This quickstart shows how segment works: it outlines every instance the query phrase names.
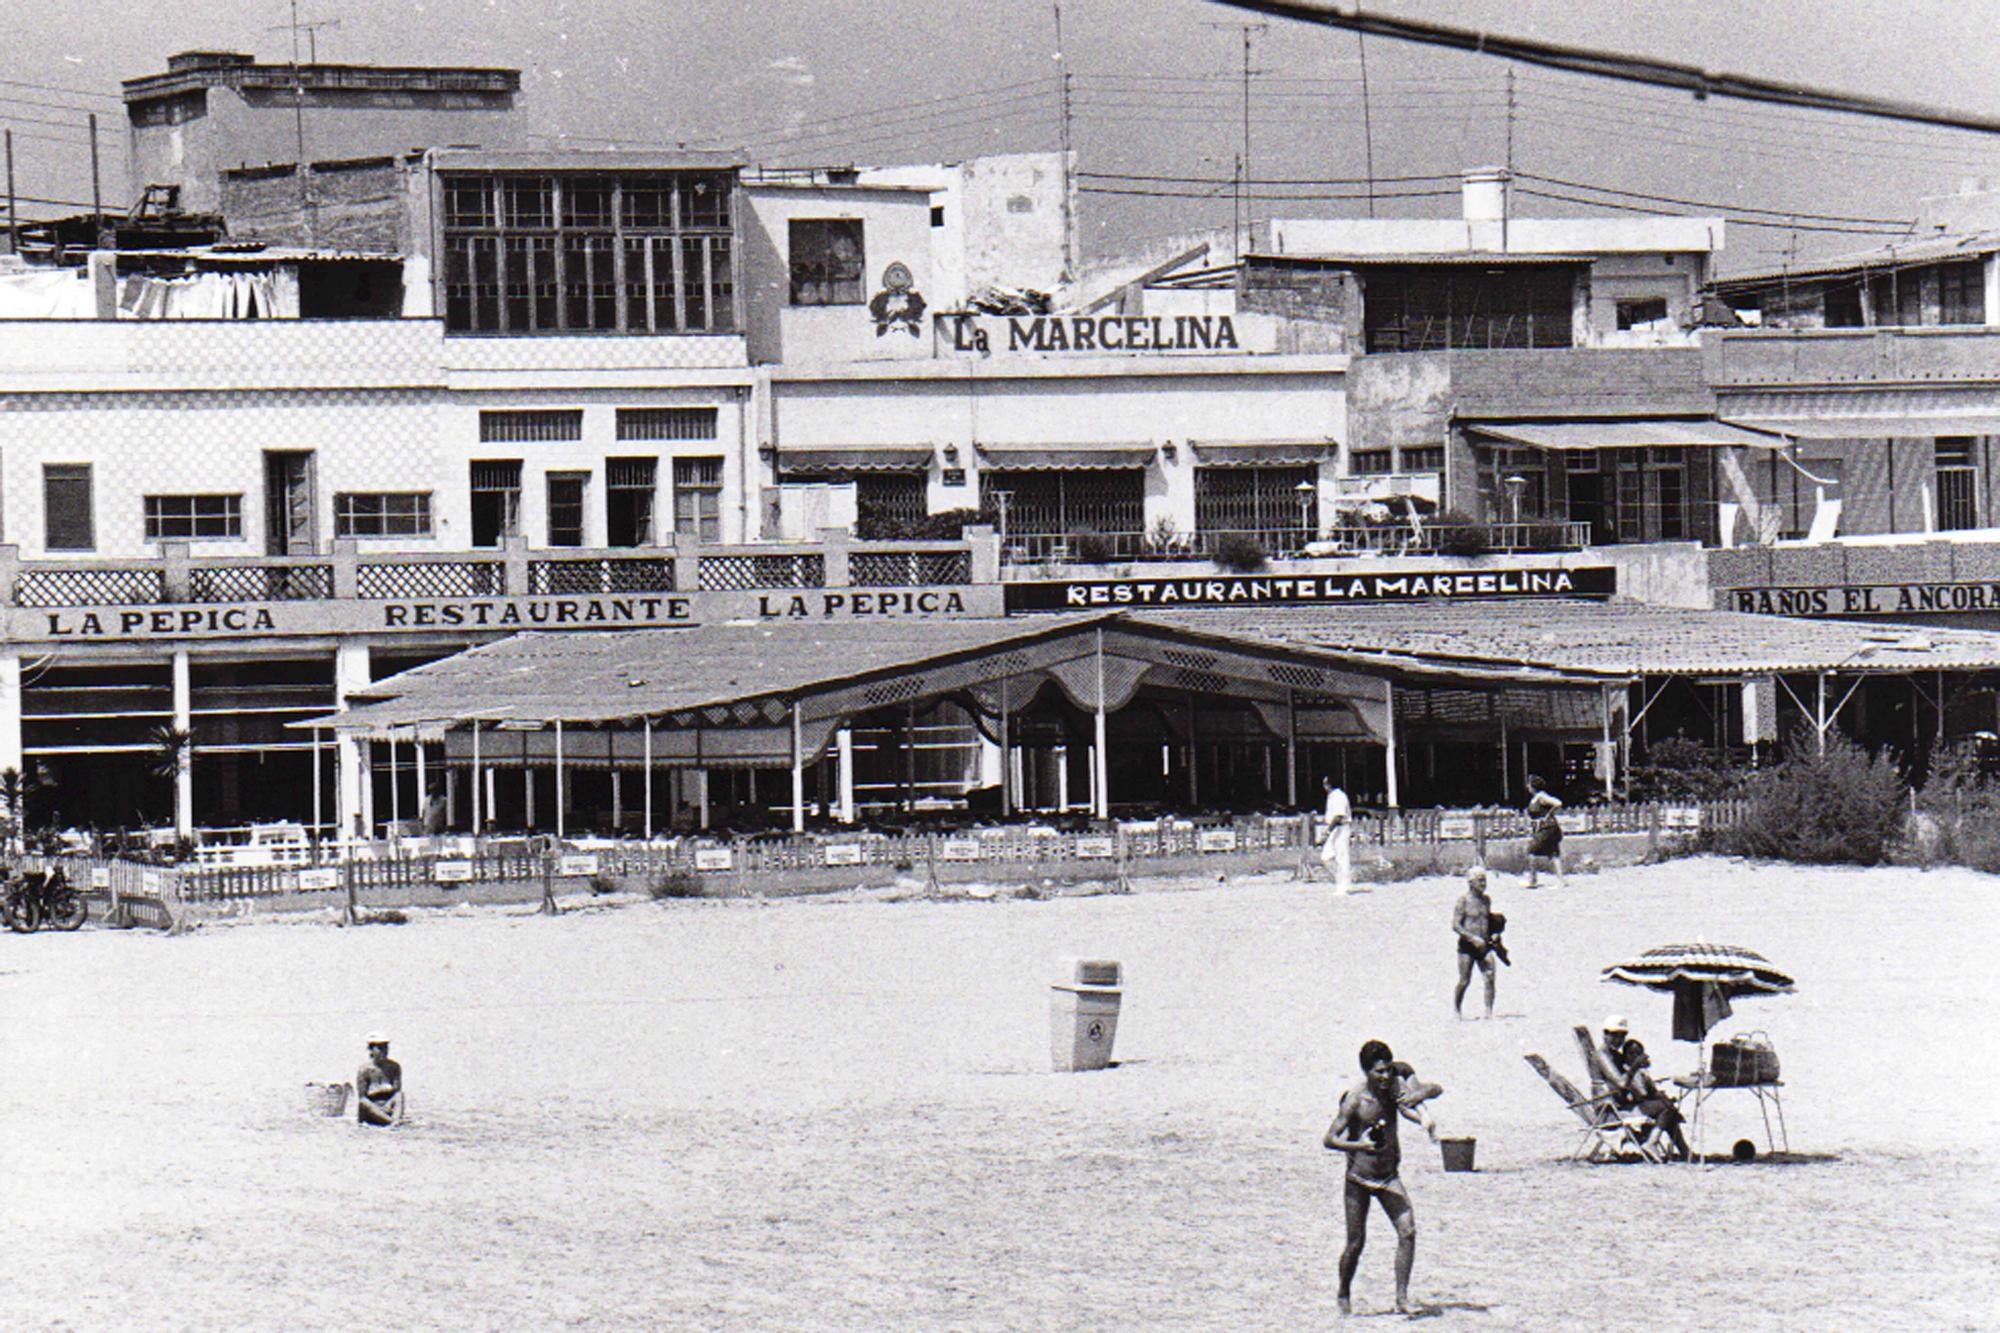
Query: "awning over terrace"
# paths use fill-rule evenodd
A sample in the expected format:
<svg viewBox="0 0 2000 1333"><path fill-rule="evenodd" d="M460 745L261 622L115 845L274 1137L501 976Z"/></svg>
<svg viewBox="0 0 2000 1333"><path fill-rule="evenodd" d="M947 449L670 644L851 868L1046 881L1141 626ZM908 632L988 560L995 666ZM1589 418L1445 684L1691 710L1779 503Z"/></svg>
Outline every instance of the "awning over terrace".
<svg viewBox="0 0 2000 1333"><path fill-rule="evenodd" d="M1214 466L1298 466L1318 464L1332 458L1337 452L1338 442L1331 439L1311 439L1288 441L1263 441L1212 439L1192 439L1188 441L1202 464Z"/></svg>
<svg viewBox="0 0 2000 1333"><path fill-rule="evenodd" d="M1467 422L1465 428L1481 435L1544 449L1564 451L1652 447L1721 446L1781 449L1788 443L1783 436L1752 430L1712 420L1643 420L1633 421L1510 423Z"/></svg>
<svg viewBox="0 0 2000 1333"><path fill-rule="evenodd" d="M396 741L447 739L447 755L500 766L579 760L675 767L790 766L798 790L804 770L852 718L885 708L947 698L959 700L1004 748L1010 720L1051 688L1097 723L1098 809L1108 809L1103 766L1105 717L1132 702L1142 689L1255 713L1266 735L1294 741L1320 726L1327 734L1394 744L1392 686L1413 684L1475 690L1596 690L1599 681L1589 674L1507 664L1432 664L1406 654L1350 651L1333 643L1281 643L1113 611L1021 619L797 625L712 625L685 629L522 633L386 679L352 695L347 710L293 726L325 728L356 738Z"/></svg>
<svg viewBox="0 0 2000 1333"><path fill-rule="evenodd" d="M776 460L780 471L788 473L852 472L880 473L889 472L926 472L936 448L930 443L893 443L862 446L779 447Z"/></svg>
<svg viewBox="0 0 2000 1333"><path fill-rule="evenodd" d="M1012 470L1128 469L1148 467L1155 455L1157 446L1148 442L1013 442L979 441L977 447L990 467Z"/></svg>

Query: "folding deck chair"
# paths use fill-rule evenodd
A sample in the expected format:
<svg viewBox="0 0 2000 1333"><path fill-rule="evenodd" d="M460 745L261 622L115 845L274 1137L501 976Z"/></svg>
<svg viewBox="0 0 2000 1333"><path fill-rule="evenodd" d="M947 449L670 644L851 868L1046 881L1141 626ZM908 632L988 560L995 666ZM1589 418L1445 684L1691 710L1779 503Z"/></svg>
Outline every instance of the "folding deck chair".
<svg viewBox="0 0 2000 1333"><path fill-rule="evenodd" d="M1571 1154L1571 1160L1598 1161L1615 1160L1629 1153L1649 1162L1658 1163L1665 1161L1662 1150L1646 1137L1651 1122L1633 1109L1618 1107L1608 1094L1588 1095L1581 1092L1562 1074L1551 1067L1540 1055L1529 1053L1523 1058L1564 1102L1585 1126Z"/></svg>

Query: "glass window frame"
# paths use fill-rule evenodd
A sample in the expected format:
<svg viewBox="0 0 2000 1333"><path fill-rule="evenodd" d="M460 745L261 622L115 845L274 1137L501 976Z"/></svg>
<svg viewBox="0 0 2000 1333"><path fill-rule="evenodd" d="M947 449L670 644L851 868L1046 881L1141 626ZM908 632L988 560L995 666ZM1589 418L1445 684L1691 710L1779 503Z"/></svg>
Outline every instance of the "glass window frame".
<svg viewBox="0 0 2000 1333"><path fill-rule="evenodd" d="M144 539L148 541L241 539L243 535L243 493L183 493L179 494L149 494L142 498ZM205 524L216 530L203 531Z"/></svg>
<svg viewBox="0 0 2000 1333"><path fill-rule="evenodd" d="M334 536L351 538L428 537L434 534L433 493L429 491L389 492L336 492L334 496Z"/></svg>

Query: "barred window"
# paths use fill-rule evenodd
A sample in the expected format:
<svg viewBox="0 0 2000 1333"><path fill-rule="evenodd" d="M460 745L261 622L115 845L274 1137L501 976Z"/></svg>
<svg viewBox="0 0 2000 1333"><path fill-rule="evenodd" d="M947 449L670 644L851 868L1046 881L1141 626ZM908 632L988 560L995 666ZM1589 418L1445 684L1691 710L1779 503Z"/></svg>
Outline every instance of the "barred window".
<svg viewBox="0 0 2000 1333"><path fill-rule="evenodd" d="M621 408L616 411L616 438L621 441L636 440L711 440L717 438L719 409L712 407L659 407L655 408Z"/></svg>
<svg viewBox="0 0 2000 1333"><path fill-rule="evenodd" d="M581 441L583 412L579 410L516 411L481 411L480 416L480 439L482 443L515 443L570 442Z"/></svg>
<svg viewBox="0 0 2000 1333"><path fill-rule="evenodd" d="M855 219L794 219L789 224L791 303L796 306L860 304L865 300L863 280L865 264L862 221Z"/></svg>
<svg viewBox="0 0 2000 1333"><path fill-rule="evenodd" d="M144 497L144 531L146 540L213 538L239 538L243 535L241 494L187 494L183 495L149 495Z"/></svg>
<svg viewBox="0 0 2000 1333"><path fill-rule="evenodd" d="M335 536L342 537L427 536L432 533L431 496L429 492L391 492L387 493L336 493L334 500Z"/></svg>
<svg viewBox="0 0 2000 1333"><path fill-rule="evenodd" d="M453 332L730 332L736 329L732 203L735 181L732 172L684 171L667 173L495 175L443 174L442 268L446 326Z"/></svg>

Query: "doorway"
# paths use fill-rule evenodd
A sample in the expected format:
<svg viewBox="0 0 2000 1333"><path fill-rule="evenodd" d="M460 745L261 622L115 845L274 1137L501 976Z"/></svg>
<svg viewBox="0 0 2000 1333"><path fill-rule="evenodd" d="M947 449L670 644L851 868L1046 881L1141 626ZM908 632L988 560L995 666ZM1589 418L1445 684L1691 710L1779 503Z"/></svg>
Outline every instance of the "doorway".
<svg viewBox="0 0 2000 1333"><path fill-rule="evenodd" d="M275 556L317 554L314 452L310 451L266 451L265 456L267 554Z"/></svg>

